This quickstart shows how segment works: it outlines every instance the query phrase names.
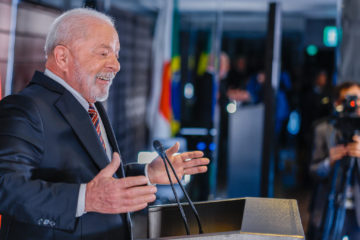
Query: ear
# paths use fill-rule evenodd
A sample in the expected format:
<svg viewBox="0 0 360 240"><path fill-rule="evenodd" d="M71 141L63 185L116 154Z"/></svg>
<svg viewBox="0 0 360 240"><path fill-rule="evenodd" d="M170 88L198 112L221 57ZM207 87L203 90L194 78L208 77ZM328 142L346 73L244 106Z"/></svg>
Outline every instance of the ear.
<svg viewBox="0 0 360 240"><path fill-rule="evenodd" d="M54 59L56 63L56 64L62 71L67 72L68 70L69 63L70 59L70 53L69 49L64 46L60 45L58 45L54 48L53 53Z"/></svg>

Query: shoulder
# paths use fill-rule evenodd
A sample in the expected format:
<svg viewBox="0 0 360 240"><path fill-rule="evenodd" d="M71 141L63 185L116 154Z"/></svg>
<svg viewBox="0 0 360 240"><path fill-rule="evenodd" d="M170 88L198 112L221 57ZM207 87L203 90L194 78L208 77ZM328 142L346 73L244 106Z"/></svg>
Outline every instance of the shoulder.
<svg viewBox="0 0 360 240"><path fill-rule="evenodd" d="M0 101L0 115L1 129L4 129L4 124L7 123L6 125L13 125L22 123L24 125L29 124L36 129L43 125L40 116L40 111L35 102L34 99L28 96L20 94L13 94L15 95L10 95L6 97Z"/></svg>
<svg viewBox="0 0 360 240"><path fill-rule="evenodd" d="M32 98L20 94L16 94L5 97L0 103L0 137L7 137L1 141L10 141L14 142L14 139L21 140L21 143L16 140L16 144L20 144L25 141L33 145L38 147L38 149L42 149L41 147L44 141L43 130L44 126L39 109Z"/></svg>
<svg viewBox="0 0 360 240"><path fill-rule="evenodd" d="M14 94L6 97L0 101L0 113L1 115L5 114L16 113L16 110L20 111L29 112L34 112L39 111L36 109L36 105L33 99L29 96L28 96L21 94Z"/></svg>
<svg viewBox="0 0 360 240"><path fill-rule="evenodd" d="M324 118L322 119L321 119L317 121L315 121L314 126L315 132L327 132L332 130L333 129L333 125L330 118Z"/></svg>

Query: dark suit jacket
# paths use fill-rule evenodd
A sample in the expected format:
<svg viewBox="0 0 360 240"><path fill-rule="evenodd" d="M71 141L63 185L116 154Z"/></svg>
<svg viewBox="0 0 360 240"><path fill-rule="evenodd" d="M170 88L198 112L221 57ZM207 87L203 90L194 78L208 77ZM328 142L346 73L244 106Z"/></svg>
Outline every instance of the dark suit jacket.
<svg viewBox="0 0 360 240"><path fill-rule="evenodd" d="M40 72L36 72L30 84L21 93L6 97L0 103L0 214L3 214L0 236L1 240L28 239L34 240L47 239L59 239L63 240L80 239L130 239L128 214L109 214L87 213L79 218L75 218L80 184L90 182L109 162L86 110L80 104L73 95L60 85ZM113 151L119 151L109 121L101 104L97 102L96 106L103 122ZM132 164L125 167L127 175L144 175L144 169L143 165ZM115 177L122 177L124 169L120 167Z"/></svg>

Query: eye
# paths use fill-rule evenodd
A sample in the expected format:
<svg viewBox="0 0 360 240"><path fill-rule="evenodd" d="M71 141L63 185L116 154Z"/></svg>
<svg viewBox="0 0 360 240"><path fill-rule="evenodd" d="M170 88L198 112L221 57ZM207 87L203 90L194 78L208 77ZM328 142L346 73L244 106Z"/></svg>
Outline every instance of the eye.
<svg viewBox="0 0 360 240"><path fill-rule="evenodd" d="M102 49L98 49L96 52L99 56L103 57L107 57L109 54L109 50L105 48L100 48Z"/></svg>

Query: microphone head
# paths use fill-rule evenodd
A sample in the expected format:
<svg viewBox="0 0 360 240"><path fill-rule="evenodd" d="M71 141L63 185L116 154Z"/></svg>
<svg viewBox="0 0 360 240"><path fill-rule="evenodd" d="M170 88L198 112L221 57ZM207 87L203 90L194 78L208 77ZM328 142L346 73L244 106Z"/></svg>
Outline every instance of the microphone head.
<svg viewBox="0 0 360 240"><path fill-rule="evenodd" d="M161 143L159 142L161 141L155 140L153 142L153 146L156 152L160 155L162 155L164 151L164 149Z"/></svg>

